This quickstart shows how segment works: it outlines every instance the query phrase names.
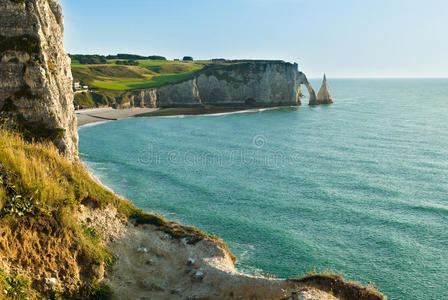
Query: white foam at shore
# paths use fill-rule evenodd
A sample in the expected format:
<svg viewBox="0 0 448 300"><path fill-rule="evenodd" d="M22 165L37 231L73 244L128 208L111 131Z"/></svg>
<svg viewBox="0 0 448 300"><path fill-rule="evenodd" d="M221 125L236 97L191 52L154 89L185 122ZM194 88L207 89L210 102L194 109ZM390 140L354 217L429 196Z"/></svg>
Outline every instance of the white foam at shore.
<svg viewBox="0 0 448 300"><path fill-rule="evenodd" d="M88 173L92 180L93 180L99 185L105 189L112 193L116 196L122 199L126 199L127 198L117 193L110 187L103 183L99 177L95 175L93 171L89 166L87 163L83 162L81 163L85 166Z"/></svg>
<svg viewBox="0 0 448 300"><path fill-rule="evenodd" d="M286 108L295 108L298 106L283 106L279 107L273 107L265 108L251 109L241 110L228 112L218 113L214 113L194 114L184 114L168 116L154 116L150 118L182 118L186 117L203 116L219 116L235 114L252 113L281 109Z"/></svg>
<svg viewBox="0 0 448 300"><path fill-rule="evenodd" d="M77 126L77 128L78 130L82 128L91 127L105 123L113 121L116 121L114 120L103 120L105 121L100 121L88 123L81 125Z"/></svg>

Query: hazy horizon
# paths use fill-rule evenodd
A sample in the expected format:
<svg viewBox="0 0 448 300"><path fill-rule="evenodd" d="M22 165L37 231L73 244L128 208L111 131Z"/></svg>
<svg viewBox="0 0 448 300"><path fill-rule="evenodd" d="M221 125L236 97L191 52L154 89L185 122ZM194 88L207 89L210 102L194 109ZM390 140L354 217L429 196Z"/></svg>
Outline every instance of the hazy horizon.
<svg viewBox="0 0 448 300"><path fill-rule="evenodd" d="M98 0L94 2L61 0L65 17L65 45L67 52L75 54L104 54L129 53L143 55L161 55L171 59L192 56L197 60L217 58L236 59L277 59L298 63L300 69L311 78L321 78L325 72L331 78L448 78L448 41L445 37L448 26L448 2L437 0L426 1L408 0L364 2L345 0L334 2L327 0L306 1L298 0L229 0L225 2L199 0L187 2L178 0L134 0L130 6L129 1L119 0L112 1Z"/></svg>

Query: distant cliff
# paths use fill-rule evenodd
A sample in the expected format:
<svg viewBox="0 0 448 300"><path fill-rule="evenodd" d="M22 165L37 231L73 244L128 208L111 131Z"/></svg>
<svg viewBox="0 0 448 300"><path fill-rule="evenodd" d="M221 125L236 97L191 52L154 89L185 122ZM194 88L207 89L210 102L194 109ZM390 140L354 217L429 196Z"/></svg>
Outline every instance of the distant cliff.
<svg viewBox="0 0 448 300"><path fill-rule="evenodd" d="M0 119L6 120L8 124L18 127L27 135L34 137L51 139L63 154L70 158L76 157L78 152L77 147L78 138L76 128L76 123L73 105L72 78L69 58L66 54L63 47L63 19L61 9L56 0L0 0Z"/></svg>
<svg viewBox="0 0 448 300"><path fill-rule="evenodd" d="M142 90L132 93L129 97L129 106L146 107L182 107L206 105L223 106L293 106L300 105L301 90L302 83L306 86L311 96L315 98L315 94L304 73L300 72L297 65L280 61L246 61L244 62L235 62L229 65L215 65L207 66L190 78L178 83L167 85L157 88Z"/></svg>

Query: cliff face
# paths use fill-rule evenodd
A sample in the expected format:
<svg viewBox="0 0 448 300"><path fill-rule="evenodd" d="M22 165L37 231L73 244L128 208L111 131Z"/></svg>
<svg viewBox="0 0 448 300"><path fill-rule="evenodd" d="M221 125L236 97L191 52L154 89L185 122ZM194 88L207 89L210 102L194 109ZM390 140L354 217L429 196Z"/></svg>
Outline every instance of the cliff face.
<svg viewBox="0 0 448 300"><path fill-rule="evenodd" d="M72 159L78 155L77 145L78 139L76 128L76 122L73 105L72 78L70 66L70 60L63 48L63 18L61 8L56 0L0 0L0 119L7 119L8 124L17 126L27 134L34 137L51 139L63 154Z"/></svg>
<svg viewBox="0 0 448 300"><path fill-rule="evenodd" d="M143 91L138 94L131 96L131 106L165 107L209 105L224 106L263 106L300 105L301 85L305 84L311 95L315 94L304 73L300 72L297 65L278 61L265 61L261 62L247 62L228 65L209 66L192 78L179 83L164 86L159 88ZM151 101L147 100L151 93Z"/></svg>

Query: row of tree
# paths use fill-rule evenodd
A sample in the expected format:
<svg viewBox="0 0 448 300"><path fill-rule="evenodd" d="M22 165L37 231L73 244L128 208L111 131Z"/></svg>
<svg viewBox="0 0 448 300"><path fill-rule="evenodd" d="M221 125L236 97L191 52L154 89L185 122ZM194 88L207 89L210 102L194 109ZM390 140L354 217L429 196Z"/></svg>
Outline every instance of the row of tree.
<svg viewBox="0 0 448 300"><path fill-rule="evenodd" d="M141 60L166 60L166 57L154 55L150 56L143 56L131 54L122 54L103 56L105 55L88 55L74 54L70 54L71 61L77 61L81 64L107 64L107 59L114 59L127 60L123 63L116 63L118 64L137 65L130 61Z"/></svg>
<svg viewBox="0 0 448 300"><path fill-rule="evenodd" d="M162 56L153 55L151 56L143 56L132 54L118 54L116 55L109 55L105 57L108 59L117 59L136 60L166 60L166 58Z"/></svg>
<svg viewBox="0 0 448 300"><path fill-rule="evenodd" d="M111 60L115 59L124 61L117 61L116 64L125 65L139 65L135 60L166 60L166 57L154 55L150 56L143 56L132 54L128 54L106 55L108 56L100 55L88 55L74 54L70 54L71 61L76 61L82 64L108 64L107 60ZM194 61L193 57L189 56L184 56L182 61Z"/></svg>
<svg viewBox="0 0 448 300"><path fill-rule="evenodd" d="M138 62L132 59L128 59L130 60L117 60L115 63L118 65L125 65L138 66L139 64Z"/></svg>
<svg viewBox="0 0 448 300"><path fill-rule="evenodd" d="M101 55L70 55L71 60L73 61L77 61L81 64L106 64L107 62L106 57Z"/></svg>

